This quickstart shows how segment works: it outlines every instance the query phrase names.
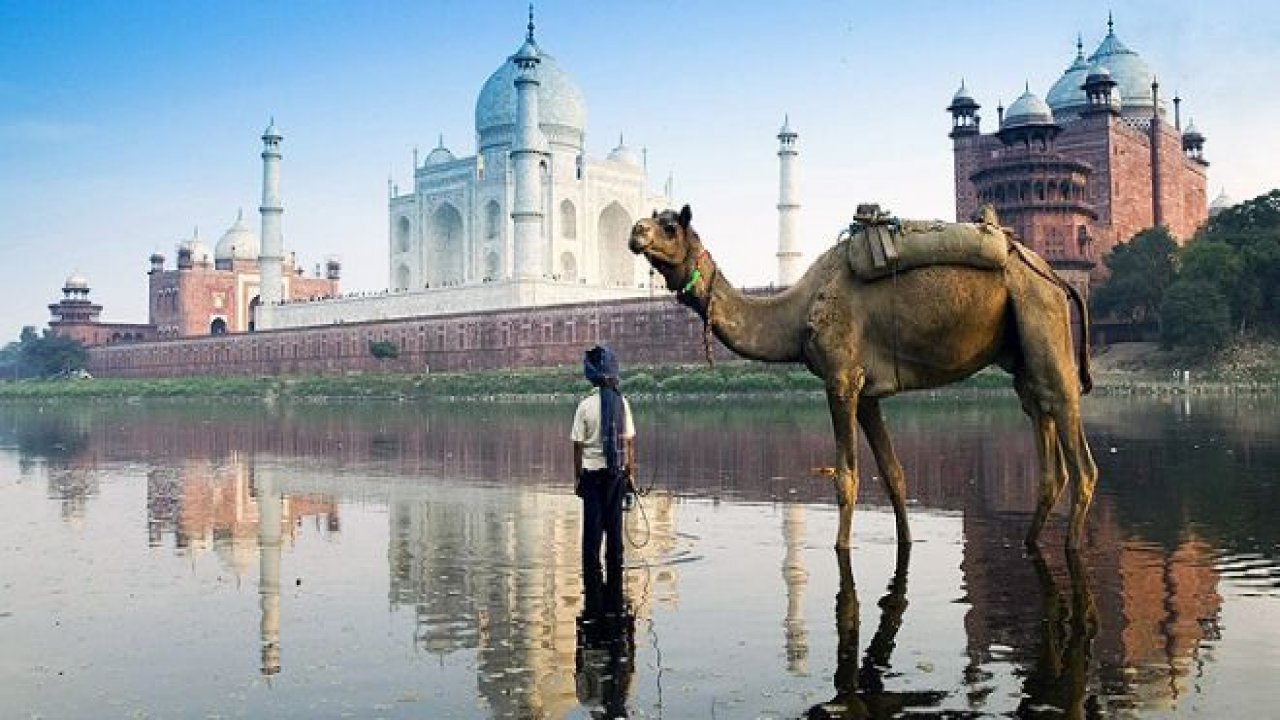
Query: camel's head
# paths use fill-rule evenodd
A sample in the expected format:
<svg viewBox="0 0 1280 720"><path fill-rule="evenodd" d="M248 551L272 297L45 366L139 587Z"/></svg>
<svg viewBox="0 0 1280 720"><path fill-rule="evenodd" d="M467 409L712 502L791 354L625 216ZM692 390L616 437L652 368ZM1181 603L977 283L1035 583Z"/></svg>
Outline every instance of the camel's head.
<svg viewBox="0 0 1280 720"><path fill-rule="evenodd" d="M687 284L703 248L700 239L691 226L692 211L686 204L678 213L672 210L654 212L652 217L639 220L633 228L629 242L629 247L633 253L642 254L656 271L663 276L669 290L679 290Z"/></svg>

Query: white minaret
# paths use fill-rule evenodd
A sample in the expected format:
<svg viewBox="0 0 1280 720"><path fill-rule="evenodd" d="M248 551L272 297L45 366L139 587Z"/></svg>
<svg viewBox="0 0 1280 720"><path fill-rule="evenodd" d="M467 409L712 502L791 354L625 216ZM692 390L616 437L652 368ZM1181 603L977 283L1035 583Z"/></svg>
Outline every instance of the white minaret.
<svg viewBox="0 0 1280 720"><path fill-rule="evenodd" d="M261 212L261 236L259 260L261 309L277 305L283 298L283 273L282 266L284 255L281 225L283 210L280 197L280 145L282 137L277 130L273 118L262 137L264 148L261 156L263 160L263 180Z"/></svg>
<svg viewBox="0 0 1280 720"><path fill-rule="evenodd" d="M261 674L269 676L280 673L280 591L283 509L283 498L277 485L273 469L258 469L251 459L248 467L254 478L258 501L258 534L260 567L259 586L260 604Z"/></svg>
<svg viewBox="0 0 1280 720"><path fill-rule="evenodd" d="M539 51L533 36L534 27L531 7L526 40L513 59L519 71L515 81L517 98L515 135L511 155L515 183L513 209L511 215L514 225L514 261L513 276L518 277L538 277L543 274L541 246L543 225L541 176L540 165L548 146L539 126L538 97L540 83L537 71L540 62Z"/></svg>
<svg viewBox="0 0 1280 720"><path fill-rule="evenodd" d="M785 287L794 284L804 272L798 237L797 225L800 208L795 165L798 152L796 146L797 134L789 128L789 118L784 117L784 123L777 136L780 143L778 154L780 161L780 193L777 208L779 212L778 261L778 284Z"/></svg>

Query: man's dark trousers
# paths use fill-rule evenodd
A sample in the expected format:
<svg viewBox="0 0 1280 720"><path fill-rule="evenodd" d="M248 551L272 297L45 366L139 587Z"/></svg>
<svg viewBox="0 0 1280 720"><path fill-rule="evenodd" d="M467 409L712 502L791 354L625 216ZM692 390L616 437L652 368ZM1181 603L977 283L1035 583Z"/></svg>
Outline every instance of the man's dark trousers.
<svg viewBox="0 0 1280 720"><path fill-rule="evenodd" d="M600 546L603 534L606 546L605 554L610 583L621 574L623 554L622 525L622 507L626 484L622 476L607 469L584 471L581 486L583 504L582 571L599 576L601 572L600 557Z"/></svg>

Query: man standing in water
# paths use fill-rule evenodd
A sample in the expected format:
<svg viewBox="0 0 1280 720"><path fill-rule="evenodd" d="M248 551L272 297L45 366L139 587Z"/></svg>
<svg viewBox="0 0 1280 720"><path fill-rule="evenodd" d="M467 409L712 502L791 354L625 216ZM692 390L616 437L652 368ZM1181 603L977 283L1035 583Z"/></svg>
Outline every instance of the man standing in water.
<svg viewBox="0 0 1280 720"><path fill-rule="evenodd" d="M619 369L616 357L609 348L597 345L586 351L584 359L584 376L594 387L594 391L577 405L570 437L574 446L575 492L583 501L582 565L585 580L599 582L601 574L600 547L603 535L606 542L606 560L609 584L620 583L623 551L622 520L624 497L630 490L635 458L634 445L635 430L629 403L619 390Z"/></svg>

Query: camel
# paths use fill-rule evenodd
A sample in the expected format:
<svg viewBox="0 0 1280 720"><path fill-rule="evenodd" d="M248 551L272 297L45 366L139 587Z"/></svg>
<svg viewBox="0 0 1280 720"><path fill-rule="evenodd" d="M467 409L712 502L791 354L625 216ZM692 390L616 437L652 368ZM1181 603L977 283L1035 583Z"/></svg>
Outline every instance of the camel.
<svg viewBox="0 0 1280 720"><path fill-rule="evenodd" d="M856 428L861 425L893 507L898 544L912 542L906 514L906 480L893 448L879 402L899 392L932 388L955 382L995 363L1013 375L1013 385L1033 429L1039 468L1039 496L1025 543L1034 548L1044 525L1070 477L1074 485L1066 546L1078 549L1098 474L1081 423L1080 396L1091 388L1087 349L1088 312L1077 292L1054 274L1045 261L1010 237L1011 259L998 271L955 265L931 265L910 270L876 282L861 282L852 274L843 240L816 259L797 283L770 297L748 296L734 288L715 263L692 226L692 212L686 204L679 212L667 210L636 222L628 242L631 252L644 256L681 303L692 309L727 348L745 358L768 362L801 363L823 380L836 442L837 460L833 476L838 504L837 549L848 549L859 480ZM1077 305L1084 330L1077 362L1073 356L1069 298ZM997 224L985 231L1004 232Z"/></svg>

